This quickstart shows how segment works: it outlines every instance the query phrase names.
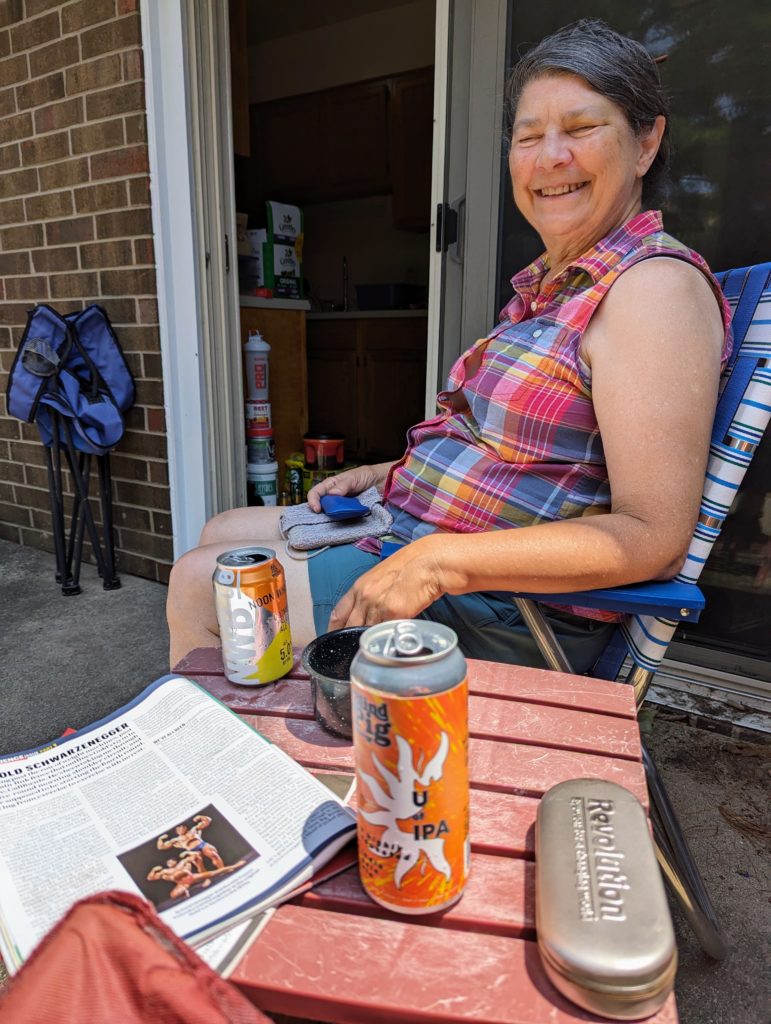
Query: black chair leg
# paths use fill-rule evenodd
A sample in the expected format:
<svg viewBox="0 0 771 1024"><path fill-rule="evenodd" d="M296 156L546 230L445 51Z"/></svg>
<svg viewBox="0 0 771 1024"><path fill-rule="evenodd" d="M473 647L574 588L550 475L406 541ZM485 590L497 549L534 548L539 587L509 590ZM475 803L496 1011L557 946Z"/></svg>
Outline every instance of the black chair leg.
<svg viewBox="0 0 771 1024"><path fill-rule="evenodd" d="M651 815L657 859L664 876L705 953L714 960L722 960L727 955L727 944L716 913L657 769L651 757L643 746L643 759L651 805Z"/></svg>
<svg viewBox="0 0 771 1024"><path fill-rule="evenodd" d="M61 585L62 593L65 597L80 594L80 587L72 578L70 567L67 561L65 549L64 504L62 476L60 430L61 418L57 412L52 412L52 442L51 451L53 471L53 486L51 490L52 511L55 507L54 516L54 542L57 553L57 580Z"/></svg>
<svg viewBox="0 0 771 1024"><path fill-rule="evenodd" d="M88 480L84 480L80 473L77 455L69 426L65 418L61 419L66 442L65 449L69 466L72 476L76 494L79 499L80 514L83 516L90 538L99 573L104 580L106 576L106 567L101 545L88 498Z"/></svg>

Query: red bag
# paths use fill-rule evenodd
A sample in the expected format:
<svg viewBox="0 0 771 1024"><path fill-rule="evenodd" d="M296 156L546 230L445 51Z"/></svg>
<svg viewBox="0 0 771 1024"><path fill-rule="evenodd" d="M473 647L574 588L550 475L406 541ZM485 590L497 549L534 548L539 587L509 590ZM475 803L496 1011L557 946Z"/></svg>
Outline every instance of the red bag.
<svg viewBox="0 0 771 1024"><path fill-rule="evenodd" d="M161 921L150 904L135 895L119 892L104 892L77 902L40 943L20 970L0 992L0 1021L4 1024L193 1024L265 1024L270 1021L233 986L221 978Z"/></svg>

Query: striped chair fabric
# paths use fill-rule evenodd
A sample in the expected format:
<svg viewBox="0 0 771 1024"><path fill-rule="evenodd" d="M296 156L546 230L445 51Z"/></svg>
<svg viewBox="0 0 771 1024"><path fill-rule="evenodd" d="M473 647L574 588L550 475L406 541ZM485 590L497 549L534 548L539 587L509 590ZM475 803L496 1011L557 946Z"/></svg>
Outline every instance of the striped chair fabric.
<svg viewBox="0 0 771 1024"><path fill-rule="evenodd" d="M771 263L717 274L733 312L734 350L723 380L712 436L708 466L698 522L683 569L676 580L693 585L698 579L730 509L771 416ZM628 655L643 669L655 671L664 657L679 622L643 614L627 615L620 628ZM616 673L622 658L616 658Z"/></svg>

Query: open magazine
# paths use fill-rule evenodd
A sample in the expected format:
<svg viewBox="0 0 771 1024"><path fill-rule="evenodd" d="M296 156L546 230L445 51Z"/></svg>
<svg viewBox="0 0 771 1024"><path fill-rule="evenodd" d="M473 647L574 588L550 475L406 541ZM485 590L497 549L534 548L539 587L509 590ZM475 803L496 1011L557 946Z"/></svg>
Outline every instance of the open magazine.
<svg viewBox="0 0 771 1024"><path fill-rule="evenodd" d="M281 901L300 887L355 834L355 816L335 793L195 683L180 676L165 676L146 688L135 700L97 723L40 748L0 758L0 951L10 974L16 971L45 933L76 899L100 891L119 888L145 896L175 933L197 946Z"/></svg>

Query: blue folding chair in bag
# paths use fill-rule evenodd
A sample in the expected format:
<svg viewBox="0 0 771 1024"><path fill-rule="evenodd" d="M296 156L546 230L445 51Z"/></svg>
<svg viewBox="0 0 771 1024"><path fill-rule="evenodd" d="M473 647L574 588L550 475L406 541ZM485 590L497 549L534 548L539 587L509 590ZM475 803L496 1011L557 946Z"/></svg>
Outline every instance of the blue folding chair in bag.
<svg viewBox="0 0 771 1024"><path fill-rule="evenodd" d="M683 569L674 580L563 594L516 593L514 600L550 668L570 673L571 665L540 608L539 602L565 604L621 612L625 616L589 675L616 680L627 658L632 664L624 681L634 686L637 705L641 705L680 621L697 622L706 600L696 584L771 417L771 262L717 275L733 313L734 349L724 375L712 432L709 460L698 520ZM717 960L726 955L726 945L712 904L653 762L644 751L657 855L664 877L670 885L705 952Z"/></svg>
<svg viewBox="0 0 771 1024"><path fill-rule="evenodd" d="M105 590L120 587L114 557L109 453L122 438L125 428L124 414L134 402L134 380L105 311L97 304L64 316L43 303L31 310L9 377L7 393L8 412L26 422L36 422L45 449L57 574L64 594L78 594L84 533L87 529ZM104 543L100 539L89 501L89 483L92 457L96 459ZM62 449L72 477L74 494L68 538L65 534Z"/></svg>

